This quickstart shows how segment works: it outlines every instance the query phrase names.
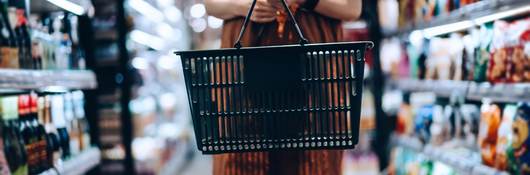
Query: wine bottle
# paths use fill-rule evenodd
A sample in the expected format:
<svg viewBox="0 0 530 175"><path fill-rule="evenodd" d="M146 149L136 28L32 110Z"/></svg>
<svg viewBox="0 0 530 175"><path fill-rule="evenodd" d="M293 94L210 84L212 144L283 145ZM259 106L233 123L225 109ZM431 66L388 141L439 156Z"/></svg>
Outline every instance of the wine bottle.
<svg viewBox="0 0 530 175"><path fill-rule="evenodd" d="M6 124L9 129L9 135L11 136L10 143L10 150L14 156L13 161L17 162L12 164L16 165L11 169L12 175L24 175L28 174L27 155L24 142L20 133L20 130L17 119L18 119L18 98L19 97L15 96L2 97L2 107L4 115L4 120Z"/></svg>
<svg viewBox="0 0 530 175"><path fill-rule="evenodd" d="M1 12L2 10L0 9L0 68L9 68L11 59L9 54L10 48L9 37L9 30L7 29L9 26L5 24L4 20L6 17L6 15L5 14ZM1 9L1 4L0 7Z"/></svg>
<svg viewBox="0 0 530 175"><path fill-rule="evenodd" d="M39 152L39 159L42 165L43 170L45 171L53 166L53 162L50 162L48 158L50 153L48 150L48 148L51 144L47 135L44 125L46 124L45 115L45 100L44 96L38 96L36 101L37 113L37 129L39 133L39 136L42 142L40 145Z"/></svg>
<svg viewBox="0 0 530 175"><path fill-rule="evenodd" d="M6 34L8 35L8 39L6 47L3 47L2 54L3 55L5 55L4 60L3 58L4 67L11 68L15 68L13 69L19 68L18 47L16 37L15 35L13 22L17 21L16 20L16 16L13 15L12 10L10 11L8 8L8 1L6 0L0 0L0 13L3 15L2 22L5 25L2 29L2 35Z"/></svg>
<svg viewBox="0 0 530 175"><path fill-rule="evenodd" d="M26 5L25 0L16 0L16 8L17 22L15 31L18 31L19 35L20 44L19 47L21 51L20 54L23 54L22 55L18 57L24 58L22 60L23 64L23 68L30 69L36 69L35 65L33 63L32 53L31 49L31 45L32 45L27 22Z"/></svg>
<svg viewBox="0 0 530 175"><path fill-rule="evenodd" d="M20 95L18 98L18 121L23 141L27 156L27 160L28 170L29 174L38 174L38 168L36 165L37 163L35 159L35 145L36 141L33 127L31 126L29 112L29 107L30 102L29 95Z"/></svg>
<svg viewBox="0 0 530 175"><path fill-rule="evenodd" d="M32 93L31 95L30 93L30 107L31 125L34 129L34 133L36 138L36 141L34 149L35 156L34 158L37 165L36 166L39 174L40 173L44 171L45 171L51 167L48 165L46 157L47 157L46 148L46 134L40 118L38 106L38 97L36 94Z"/></svg>
<svg viewBox="0 0 530 175"><path fill-rule="evenodd" d="M60 142L58 133L51 116L51 104L52 96L48 95L45 95L43 100L44 106L44 126L46 131L47 137L47 157L48 163L52 166L57 165L58 161L61 157L60 152Z"/></svg>
<svg viewBox="0 0 530 175"><path fill-rule="evenodd" d="M13 32L14 39L16 44L16 48L13 48L12 53L13 57L16 53L16 58L18 61L17 68L25 68L24 61L25 63L24 53L25 51L23 45L24 44L21 35L20 31L16 29L18 25L19 24L17 12L17 5L20 4L16 2L19 0L8 0L7 7L7 11L10 23L11 29Z"/></svg>
<svg viewBox="0 0 530 175"><path fill-rule="evenodd" d="M6 120L3 108L2 101L2 97L0 97L0 136L2 137L0 140L1 144L0 153L0 174L6 174L10 175L11 173L11 169L16 169L17 163L16 158L16 151L12 148L14 148L12 135L10 133L10 129L6 124L5 122Z"/></svg>

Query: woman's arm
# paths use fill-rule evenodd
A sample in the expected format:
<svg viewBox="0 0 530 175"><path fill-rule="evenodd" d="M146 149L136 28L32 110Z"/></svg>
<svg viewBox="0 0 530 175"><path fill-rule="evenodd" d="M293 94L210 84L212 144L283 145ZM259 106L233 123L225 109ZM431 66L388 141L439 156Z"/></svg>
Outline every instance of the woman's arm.
<svg viewBox="0 0 530 175"><path fill-rule="evenodd" d="M253 0L205 0L206 10L208 14L225 20L237 17L246 16ZM266 0L257 0L253 13L250 19L252 21L261 23L270 22L276 19L276 9Z"/></svg>
<svg viewBox="0 0 530 175"><path fill-rule="evenodd" d="M362 1L360 0L319 0L314 10L315 11L323 15L334 18L347 21L351 20L355 20L359 18L361 13L362 7Z"/></svg>
<svg viewBox="0 0 530 175"><path fill-rule="evenodd" d="M244 9L248 9L248 7L243 7L243 2L245 2L246 1L238 0L205 0L205 4L206 10L208 14L216 17L222 19L230 19L236 17L242 16L247 12L244 12Z"/></svg>

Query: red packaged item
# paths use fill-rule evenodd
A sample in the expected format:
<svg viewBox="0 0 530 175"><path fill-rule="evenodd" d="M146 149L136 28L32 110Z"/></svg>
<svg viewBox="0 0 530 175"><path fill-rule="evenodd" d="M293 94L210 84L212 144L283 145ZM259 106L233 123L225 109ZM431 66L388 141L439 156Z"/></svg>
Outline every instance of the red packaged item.
<svg viewBox="0 0 530 175"><path fill-rule="evenodd" d="M489 82L493 83L506 82L508 77L508 56L510 52L510 48L508 47L506 42L508 38L506 35L506 31L509 31L509 24L504 21L495 21L493 29L493 37L491 46L491 59L489 60L487 72L487 78Z"/></svg>
<svg viewBox="0 0 530 175"><path fill-rule="evenodd" d="M511 82L515 83L524 82L530 82L530 47L528 46L530 42L529 36L530 30L530 18L520 20L510 23L499 21L495 22L494 29L494 37L492 42L491 57L488 67L488 81L493 83L504 82Z"/></svg>
<svg viewBox="0 0 530 175"><path fill-rule="evenodd" d="M517 35L515 41L513 41L513 45L511 55L509 56L510 60L509 69L509 80L512 82L530 82L530 18L528 19L522 20L515 23L513 27Z"/></svg>

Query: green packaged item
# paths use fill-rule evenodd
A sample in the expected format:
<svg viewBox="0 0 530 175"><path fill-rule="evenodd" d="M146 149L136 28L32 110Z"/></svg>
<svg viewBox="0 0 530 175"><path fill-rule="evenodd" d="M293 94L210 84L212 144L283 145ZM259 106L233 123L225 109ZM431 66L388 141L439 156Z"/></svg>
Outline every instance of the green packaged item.
<svg viewBox="0 0 530 175"><path fill-rule="evenodd" d="M475 55L474 77L474 81L481 82L486 81L486 76L488 65L491 55L490 50L491 44L493 37L493 23L486 23L480 27L480 31L479 33L480 37L477 39L480 39L479 46L476 48Z"/></svg>

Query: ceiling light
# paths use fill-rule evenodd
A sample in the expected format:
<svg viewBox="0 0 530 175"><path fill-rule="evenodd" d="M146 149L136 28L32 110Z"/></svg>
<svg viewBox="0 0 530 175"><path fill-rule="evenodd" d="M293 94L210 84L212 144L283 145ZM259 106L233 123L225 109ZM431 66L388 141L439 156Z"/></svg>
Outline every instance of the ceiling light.
<svg viewBox="0 0 530 175"><path fill-rule="evenodd" d="M170 21L175 23L180 21L182 17L182 15L181 11L177 8L173 6L172 6L164 9L164 13L167 19Z"/></svg>
<svg viewBox="0 0 530 175"><path fill-rule="evenodd" d="M176 66L177 68L177 59L174 58L174 56L170 56L166 55L160 57L157 62L157 66L163 69L170 70L175 68Z"/></svg>
<svg viewBox="0 0 530 175"><path fill-rule="evenodd" d="M173 29L169 24L165 23L161 23L157 25L156 30L159 36L163 37L164 38L169 38L173 37L174 33Z"/></svg>
<svg viewBox="0 0 530 175"><path fill-rule="evenodd" d="M134 41L143 45L145 45L152 48L156 50L162 50L164 46L164 41L160 38L156 36L149 34L139 30L133 30L130 34L131 39Z"/></svg>
<svg viewBox="0 0 530 175"><path fill-rule="evenodd" d="M199 3L197 4L195 4L191 6L190 11L190 15L195 18L199 18L204 16L206 13L206 9L204 5L205 4Z"/></svg>
<svg viewBox="0 0 530 175"><path fill-rule="evenodd" d="M158 22L162 22L164 18L164 15L158 10L150 4L146 2L143 0L129 0L128 2L129 6L141 14L153 21Z"/></svg>
<svg viewBox="0 0 530 175"><path fill-rule="evenodd" d="M202 32L206 29L207 25L206 20L202 18L196 18L198 19L194 19L191 24L193 31L198 33Z"/></svg>
<svg viewBox="0 0 530 175"><path fill-rule="evenodd" d="M501 19L512 16L515 16L523 13L530 12L530 5L527 5L522 7L514 9L496 13L482 17L475 19L474 22L479 25L482 24L493 21Z"/></svg>
<svg viewBox="0 0 530 175"><path fill-rule="evenodd" d="M49 0L47 1L65 10L75 14L78 15L82 15L85 13L85 9L80 5L74 3L67 0Z"/></svg>
<svg viewBox="0 0 530 175"><path fill-rule="evenodd" d="M215 17L213 16L208 16L208 26L215 29L216 28L220 28L222 26L223 22L223 20Z"/></svg>
<svg viewBox="0 0 530 175"><path fill-rule="evenodd" d="M463 30L471 27L475 25L474 24L473 22L469 20L465 20L465 21L458 22L444 25L437 26L429 28L424 29L423 32L424 36L427 38L432 38L432 37L440 35L454 32Z"/></svg>
<svg viewBox="0 0 530 175"><path fill-rule="evenodd" d="M148 60L142 57L136 57L132 59L132 63L131 63L133 67L137 69L144 70L148 68L149 67L149 63Z"/></svg>

